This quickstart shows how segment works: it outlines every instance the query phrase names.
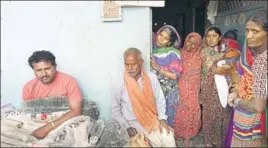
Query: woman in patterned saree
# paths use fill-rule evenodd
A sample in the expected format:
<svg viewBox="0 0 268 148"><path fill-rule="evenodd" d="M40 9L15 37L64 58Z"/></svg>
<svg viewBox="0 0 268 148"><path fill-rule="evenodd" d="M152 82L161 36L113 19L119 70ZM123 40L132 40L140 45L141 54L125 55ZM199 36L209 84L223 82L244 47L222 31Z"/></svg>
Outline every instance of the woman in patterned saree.
<svg viewBox="0 0 268 148"><path fill-rule="evenodd" d="M246 38L240 59L240 63L239 67L238 72L241 77L240 81L236 85L229 96L228 101L229 105L234 107L234 115L232 125L233 123L232 136L231 147L267 147L267 140L266 142L267 134L267 68L267 32L268 28L267 19L267 11L262 10L257 12L251 16L247 22L246 26L246 30L245 34Z"/></svg>
<svg viewBox="0 0 268 148"><path fill-rule="evenodd" d="M238 43L233 40L229 39L222 39L222 35L220 29L215 26L211 26L206 32L204 39L204 43L201 52L202 63L201 78L201 83L200 102L203 106L202 121L202 126L204 131L205 143L206 146L211 146L222 147L224 144L225 136L229 120L230 113L231 109L227 106L228 90L228 86L229 80L224 75L224 71L220 68L226 63L232 63L233 58L236 58L240 54L227 54L228 52L233 50L238 51L238 47ZM231 57L227 57L227 55ZM238 53L240 52L233 52Z"/></svg>
<svg viewBox="0 0 268 148"><path fill-rule="evenodd" d="M178 49L181 41L179 36L175 28L169 25L166 25L159 29L156 34L154 38L154 45L153 54L151 57L151 62L152 72L156 74L158 78L166 98L166 113L168 117L167 121L170 126L173 127L174 125L175 113L176 113L178 98L179 100L178 91L178 79L182 71L182 67L180 53Z"/></svg>
<svg viewBox="0 0 268 148"><path fill-rule="evenodd" d="M174 129L176 138L180 137L184 138L184 146L189 148L190 144L189 141L192 137L196 136L201 126L201 112L199 104L200 76L201 78L201 59L200 55L202 40L201 36L198 33L192 32L186 38L184 46L181 53L183 64L184 71L179 80L179 89L180 95L179 93L180 98L177 109Z"/></svg>

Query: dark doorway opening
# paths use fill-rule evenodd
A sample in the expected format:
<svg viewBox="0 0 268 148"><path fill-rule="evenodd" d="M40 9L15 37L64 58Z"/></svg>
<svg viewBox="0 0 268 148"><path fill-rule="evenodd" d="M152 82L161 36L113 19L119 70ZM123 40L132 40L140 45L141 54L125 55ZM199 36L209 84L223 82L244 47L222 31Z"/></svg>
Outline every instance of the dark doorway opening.
<svg viewBox="0 0 268 148"><path fill-rule="evenodd" d="M206 7L209 1L210 0L165 0L165 7L156 8L152 8L152 17L153 21L152 26L153 30L151 31L155 32L160 28L165 25L172 25L178 32L182 40L181 46L182 46L187 35L191 32L196 32L203 36L204 34L206 15Z"/></svg>

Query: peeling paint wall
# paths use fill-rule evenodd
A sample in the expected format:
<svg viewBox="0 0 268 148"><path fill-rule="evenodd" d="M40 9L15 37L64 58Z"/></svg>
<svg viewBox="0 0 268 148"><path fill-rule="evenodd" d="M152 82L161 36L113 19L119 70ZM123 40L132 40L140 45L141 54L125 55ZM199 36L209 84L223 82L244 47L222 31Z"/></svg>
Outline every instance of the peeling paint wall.
<svg viewBox="0 0 268 148"><path fill-rule="evenodd" d="M28 65L27 61L29 56L36 50L49 50L55 54L58 65L58 70L63 72L68 73L77 79L83 92L84 98L96 101L100 109L100 117L106 119L111 119L111 88L116 82L118 74L122 73L124 68L123 57L124 50L129 47L136 47L142 50L147 69L149 64L149 56L151 45L151 11L149 7L123 8L122 10L123 20L119 22L101 22L101 16L100 1L82 1L78 2L70 1L60 1L56 2L50 1L46 2L36 1L38 2L1 1L1 92L1 104L7 103L11 103L18 107L20 106L22 99L22 87L26 82L34 77L33 71Z"/></svg>

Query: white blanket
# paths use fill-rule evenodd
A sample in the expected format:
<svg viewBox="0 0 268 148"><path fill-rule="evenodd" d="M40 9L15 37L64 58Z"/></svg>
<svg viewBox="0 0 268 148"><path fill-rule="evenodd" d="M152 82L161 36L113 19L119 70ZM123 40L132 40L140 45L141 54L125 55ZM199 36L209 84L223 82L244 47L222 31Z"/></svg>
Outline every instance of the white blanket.
<svg viewBox="0 0 268 148"><path fill-rule="evenodd" d="M220 102L223 107L226 108L227 104L228 97L229 91L228 84L226 79L225 76L220 75L216 74L214 76L217 90L218 92ZM224 60L222 60L218 62L217 65L218 67L222 67L220 66L226 63L226 61Z"/></svg>

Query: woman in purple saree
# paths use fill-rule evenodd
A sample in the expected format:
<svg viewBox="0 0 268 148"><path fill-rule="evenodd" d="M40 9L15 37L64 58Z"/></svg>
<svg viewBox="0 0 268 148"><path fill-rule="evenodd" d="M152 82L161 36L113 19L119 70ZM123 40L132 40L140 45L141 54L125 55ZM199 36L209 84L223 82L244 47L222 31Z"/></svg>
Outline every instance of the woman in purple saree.
<svg viewBox="0 0 268 148"><path fill-rule="evenodd" d="M156 74L158 78L165 96L166 100L166 113L168 117L167 121L170 126L174 127L175 114L177 109L177 105L179 97L178 93L178 80L182 71L182 66L180 53L178 49L179 49L181 39L180 38L175 28L169 25L166 25L159 29L155 35L153 42L154 43L154 47L152 52L151 61L152 72Z"/></svg>

